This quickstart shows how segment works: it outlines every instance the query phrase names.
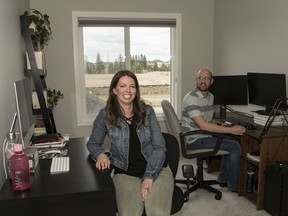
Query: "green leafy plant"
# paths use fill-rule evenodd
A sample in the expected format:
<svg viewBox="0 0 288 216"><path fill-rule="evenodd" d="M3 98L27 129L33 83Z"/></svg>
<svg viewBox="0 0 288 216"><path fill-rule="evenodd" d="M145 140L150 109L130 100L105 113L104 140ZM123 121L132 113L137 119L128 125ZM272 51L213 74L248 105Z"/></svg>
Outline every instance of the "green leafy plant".
<svg viewBox="0 0 288 216"><path fill-rule="evenodd" d="M56 89L51 90L49 87L47 90L47 99L48 107L52 109L58 104L59 100L64 98L64 97L63 93L59 90L54 90Z"/></svg>
<svg viewBox="0 0 288 216"><path fill-rule="evenodd" d="M39 51L43 49L45 45L48 45L50 40L52 39L52 31L50 25L49 17L47 14L43 14L37 10L35 9L31 9L27 11L24 12L26 24L31 28L33 28L35 33L32 37L33 42Z"/></svg>

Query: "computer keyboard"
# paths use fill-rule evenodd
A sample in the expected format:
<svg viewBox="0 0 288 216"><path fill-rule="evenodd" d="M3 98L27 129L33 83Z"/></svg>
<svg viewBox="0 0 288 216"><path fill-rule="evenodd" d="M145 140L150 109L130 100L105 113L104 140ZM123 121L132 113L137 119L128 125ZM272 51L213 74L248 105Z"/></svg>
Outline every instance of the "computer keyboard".
<svg viewBox="0 0 288 216"><path fill-rule="evenodd" d="M70 161L69 157L53 157L51 162L50 173L52 174L56 174L61 173L68 172L70 167L69 162Z"/></svg>
<svg viewBox="0 0 288 216"><path fill-rule="evenodd" d="M245 127L246 130L255 130L256 128L253 124L245 121L240 120L235 118L229 117L230 118L225 118L225 122L228 123L230 123L232 125L240 125L244 127Z"/></svg>

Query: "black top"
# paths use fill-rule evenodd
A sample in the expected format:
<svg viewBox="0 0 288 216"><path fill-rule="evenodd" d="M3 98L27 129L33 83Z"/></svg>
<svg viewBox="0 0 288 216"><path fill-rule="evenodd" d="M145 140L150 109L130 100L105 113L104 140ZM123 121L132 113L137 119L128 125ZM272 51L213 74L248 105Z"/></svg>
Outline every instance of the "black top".
<svg viewBox="0 0 288 216"><path fill-rule="evenodd" d="M137 177L142 178L144 174L146 168L147 162L145 158L141 152L141 146L137 133L136 134L137 125L132 123L130 124L128 123L130 131L129 148L129 162L127 171L121 169L117 167L115 167L115 171L114 172L115 174L119 174L119 173Z"/></svg>

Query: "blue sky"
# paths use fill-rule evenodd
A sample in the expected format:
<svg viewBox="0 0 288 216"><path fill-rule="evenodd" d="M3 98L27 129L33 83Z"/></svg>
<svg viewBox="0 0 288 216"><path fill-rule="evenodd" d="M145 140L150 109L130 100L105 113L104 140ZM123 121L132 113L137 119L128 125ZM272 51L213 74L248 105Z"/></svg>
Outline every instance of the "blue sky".
<svg viewBox="0 0 288 216"><path fill-rule="evenodd" d="M88 27L83 29L84 35L84 52L87 60L91 62L95 62L96 58L97 52L99 52L102 60L112 62L117 59L120 53L124 56L124 32L123 28L111 27L97 28ZM165 61L170 59L170 28L147 28L131 28L130 36L131 40L131 55L138 55L142 54L146 56L147 60L152 60L159 59Z"/></svg>

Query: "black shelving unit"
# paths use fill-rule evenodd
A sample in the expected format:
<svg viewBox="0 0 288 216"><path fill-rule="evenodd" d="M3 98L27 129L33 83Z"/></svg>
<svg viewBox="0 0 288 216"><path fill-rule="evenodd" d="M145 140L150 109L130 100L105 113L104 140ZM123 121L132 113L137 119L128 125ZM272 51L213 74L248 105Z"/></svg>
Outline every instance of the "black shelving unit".
<svg viewBox="0 0 288 216"><path fill-rule="evenodd" d="M43 90L47 89L44 73L44 71L40 69L38 69L32 40L32 36L34 35L34 30L29 28L25 21L25 15L21 15L20 17L21 23L21 33L24 39L29 60L31 68L24 71L25 76L30 77L32 77L34 84L35 90L37 94L40 107L39 109L33 109L33 114L36 115L42 115L43 120L47 134L56 133L57 133L57 131L53 115L52 110L47 107L44 95Z"/></svg>

